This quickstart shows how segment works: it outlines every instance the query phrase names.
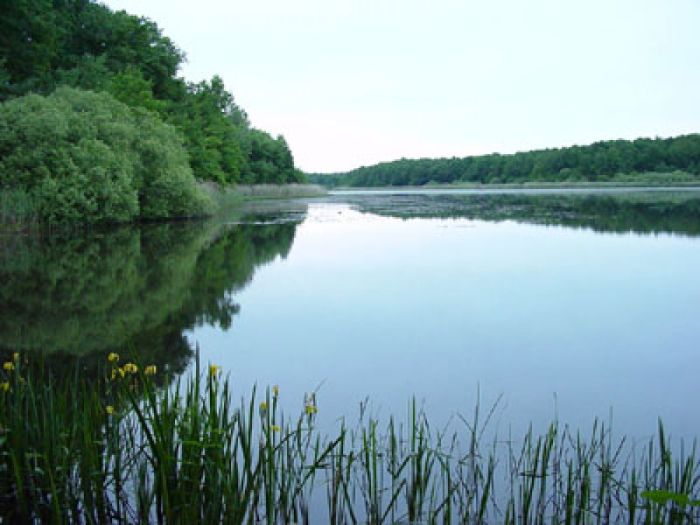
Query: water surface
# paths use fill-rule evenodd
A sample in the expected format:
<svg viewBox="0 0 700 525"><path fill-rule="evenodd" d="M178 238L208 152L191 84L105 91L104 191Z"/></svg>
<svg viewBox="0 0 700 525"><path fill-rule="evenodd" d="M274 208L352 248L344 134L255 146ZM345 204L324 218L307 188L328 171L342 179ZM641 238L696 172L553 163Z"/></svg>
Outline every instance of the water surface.
<svg viewBox="0 0 700 525"><path fill-rule="evenodd" d="M699 362L696 310L700 302L700 194L696 192L511 192L343 193L320 200L265 202L224 220L133 228L69 238L4 237L0 262L0 345L6 351L42 352L55 367L68 366L75 358L91 369L110 351L128 352L180 374L192 365L194 345L200 345L202 361L221 365L244 395L253 386L279 385L286 408L299 411L304 392L317 389L321 420L328 424L342 416L353 418L366 398L373 414L404 413L413 395L440 425L456 413L470 413L479 394L486 407L501 398L496 414L499 429L519 431L531 421L539 431L552 418L587 429L595 417L608 418L611 410L616 430L639 438L652 433L660 415L673 435L698 436L700 432L692 404L700 392L696 378Z"/></svg>

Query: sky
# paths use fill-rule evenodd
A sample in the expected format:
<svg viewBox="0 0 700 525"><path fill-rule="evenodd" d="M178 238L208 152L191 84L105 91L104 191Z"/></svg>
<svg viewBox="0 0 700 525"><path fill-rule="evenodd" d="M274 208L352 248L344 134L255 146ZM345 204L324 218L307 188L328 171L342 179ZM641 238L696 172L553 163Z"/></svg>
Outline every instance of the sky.
<svg viewBox="0 0 700 525"><path fill-rule="evenodd" d="M512 152L622 138L665 137L700 131L700 0L250 0L107 0L107 6L152 19L188 56L180 74L194 83L219 74L255 127L286 137L298 167L307 172L337 172L400 158L443 157Z"/></svg>

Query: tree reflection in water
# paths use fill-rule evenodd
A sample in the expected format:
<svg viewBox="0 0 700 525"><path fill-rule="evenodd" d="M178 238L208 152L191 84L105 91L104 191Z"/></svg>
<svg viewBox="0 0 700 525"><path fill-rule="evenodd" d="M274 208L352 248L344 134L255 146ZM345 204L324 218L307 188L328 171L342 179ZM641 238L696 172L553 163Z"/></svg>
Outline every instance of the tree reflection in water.
<svg viewBox="0 0 700 525"><path fill-rule="evenodd" d="M303 218L297 215L291 220L260 220L255 216L247 216L239 224L225 224L216 221L149 225L67 236L8 236L0 239L0 350L6 357L13 353L40 354L49 368L58 373L75 369L76 359L88 373L94 373L109 352L115 352L143 363L156 364L159 369L181 374L193 357L193 349L183 333L197 325L210 324L229 329L240 308L232 296L250 282L257 267L289 253L297 226Z"/></svg>

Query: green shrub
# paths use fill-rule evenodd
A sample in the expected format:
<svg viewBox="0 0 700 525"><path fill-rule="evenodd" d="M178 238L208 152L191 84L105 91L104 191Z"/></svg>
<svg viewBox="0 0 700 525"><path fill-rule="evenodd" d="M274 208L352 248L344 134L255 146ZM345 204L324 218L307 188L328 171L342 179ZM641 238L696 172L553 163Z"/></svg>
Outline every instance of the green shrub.
<svg viewBox="0 0 700 525"><path fill-rule="evenodd" d="M6 189L26 191L34 201L41 221L52 223L82 221L93 223L125 222L142 218L153 219L202 215L208 212L210 204L206 196L197 189L180 136L175 129L163 123L153 114L141 109L132 109L105 93L96 93L63 87L46 97L32 94L0 104L0 184Z"/></svg>

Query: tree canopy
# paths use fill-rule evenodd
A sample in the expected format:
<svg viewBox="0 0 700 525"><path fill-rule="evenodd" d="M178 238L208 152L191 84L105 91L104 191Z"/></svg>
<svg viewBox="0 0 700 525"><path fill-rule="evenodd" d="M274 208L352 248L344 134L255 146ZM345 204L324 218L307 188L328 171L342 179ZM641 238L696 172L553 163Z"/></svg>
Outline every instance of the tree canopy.
<svg viewBox="0 0 700 525"><path fill-rule="evenodd" d="M42 117L37 114L33 118L35 123L44 118L53 132L62 126L83 126L66 134L79 134L90 153L78 160L76 152L57 151L51 162L64 163L61 177L38 177L37 167L29 179L26 170L9 174L13 184L22 184L32 179L32 192L41 193L35 187L45 187L44 194L66 195L67 187L60 191L52 186L59 179L68 184L67 172L73 173L72 184L76 194L99 193L104 189L81 187L107 181L111 184L125 185L134 162L119 167L124 151L111 149L128 141L124 136L114 143L104 141L101 135L107 129L99 111L114 112L118 119L133 120L124 126L144 126L137 136L152 149L142 160L163 153L168 157L155 161L162 168L171 163L188 163L195 179L226 184L303 182L303 175L294 166L292 154L285 140L252 127L245 111L237 105L220 77L214 76L209 82L189 83L177 75L186 55L149 19L110 9L91 0L0 0L2 7L0 22L0 98L4 118L28 118L32 111L59 111ZM134 216L135 207L140 207L141 216L160 217L164 214L161 204L139 202L132 194L119 192L124 200L105 207L88 202L72 207L71 219L86 211L93 220L99 215L116 219ZM49 138L37 128L24 144L22 134L3 131L0 144L0 161L15 169L31 159L36 140ZM133 110L121 109L103 97L99 99L100 110L81 116L69 116L66 108L88 96L62 90L60 95L42 101L38 95L48 96L62 86L107 93ZM97 150L103 150L105 160L99 165L106 174L102 179L86 172L93 158L102 155ZM56 217L66 208L59 200L52 204L57 210L48 211L48 200L44 200L45 217ZM179 180L188 187L191 176L178 168L169 182ZM45 142L41 147L43 163L48 162L52 142ZM88 128L95 128L90 148L84 134ZM172 198L174 187L160 189ZM173 145L179 141L184 145L184 153ZM86 123L85 118L98 118L94 124ZM182 204L172 205L166 215ZM157 184L164 184L166 179L160 177ZM166 142L160 146L155 145L160 139ZM71 169L66 168L70 156ZM24 101L12 104L19 97Z"/></svg>
<svg viewBox="0 0 700 525"><path fill-rule="evenodd" d="M311 182L334 186L384 186L423 185L431 183L475 183L484 184L495 183L608 181L618 179L621 174L670 173L678 170L691 175L700 175L700 135L693 134L667 139L652 139L642 138L632 141L620 140L599 142L589 145L531 151L505 155L494 154L461 158L419 159L414 160L404 159L356 169L349 172L326 175L310 175Z"/></svg>

